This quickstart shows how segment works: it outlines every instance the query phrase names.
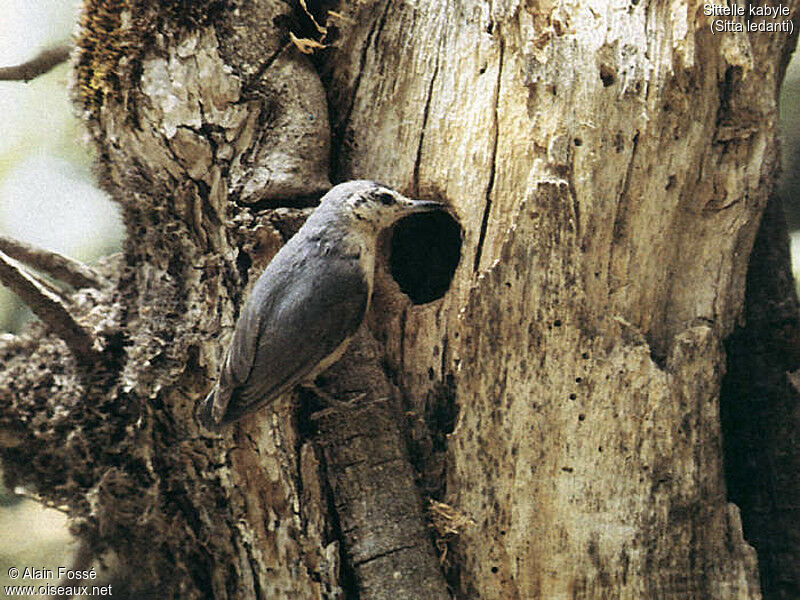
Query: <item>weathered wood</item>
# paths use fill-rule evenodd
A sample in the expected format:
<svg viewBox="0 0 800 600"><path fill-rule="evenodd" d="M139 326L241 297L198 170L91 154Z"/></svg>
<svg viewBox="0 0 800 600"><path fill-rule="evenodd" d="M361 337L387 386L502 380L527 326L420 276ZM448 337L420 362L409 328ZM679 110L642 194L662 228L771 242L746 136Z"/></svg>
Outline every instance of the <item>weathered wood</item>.
<svg viewBox="0 0 800 600"><path fill-rule="evenodd" d="M575 222L566 182L542 184L530 195L496 265L479 281L464 316L464 323L493 323L487 327L471 329L464 342L458 392L464 409L450 444L456 462L448 480L448 500L477 523L463 534L455 548L463 562L462 595L490 598L572 597L671 598L759 598L755 551L743 541L737 508L727 504L722 459L718 400L722 355L719 341L707 324L691 328L678 335L664 366L655 363L642 333L621 318L599 322L591 333L579 319L582 299L574 294L574 261L553 262L553 253L524 242L542 232L549 232L549 242L577 253ZM560 302L540 306L545 299L534 292L549 285ZM494 366L498 354L504 357L499 377Z"/></svg>
<svg viewBox="0 0 800 600"><path fill-rule="evenodd" d="M732 332L742 307L747 259L775 169L775 95L777 69L787 37L708 34L708 19L686 7L612 3L599 7L465 3L359 3L339 51L350 58L332 61L325 76L340 150L337 179L372 173L402 189L440 195L455 205L466 231L464 257L449 295L434 308L406 312L401 337L388 336L389 360L411 398L421 398L453 374L460 419L448 442L449 470L446 499L476 523L455 546L458 586L465 597L658 597L759 597L754 553L742 539L735 508L727 506L718 414L719 376L726 362L719 343ZM420 468L434 471L437 452L431 452ZM390 87L378 74L394 72Z"/></svg>

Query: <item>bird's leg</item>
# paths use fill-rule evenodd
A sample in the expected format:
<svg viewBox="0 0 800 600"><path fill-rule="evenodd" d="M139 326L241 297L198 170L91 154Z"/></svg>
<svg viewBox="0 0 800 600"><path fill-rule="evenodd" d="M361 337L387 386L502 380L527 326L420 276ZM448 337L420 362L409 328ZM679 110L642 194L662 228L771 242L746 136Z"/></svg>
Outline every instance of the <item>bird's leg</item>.
<svg viewBox="0 0 800 600"><path fill-rule="evenodd" d="M324 390L317 386L315 382L305 382L301 386L325 402L331 407L342 409L351 409L361 400L367 396L367 392L362 392L358 393L352 398L348 400L340 400Z"/></svg>

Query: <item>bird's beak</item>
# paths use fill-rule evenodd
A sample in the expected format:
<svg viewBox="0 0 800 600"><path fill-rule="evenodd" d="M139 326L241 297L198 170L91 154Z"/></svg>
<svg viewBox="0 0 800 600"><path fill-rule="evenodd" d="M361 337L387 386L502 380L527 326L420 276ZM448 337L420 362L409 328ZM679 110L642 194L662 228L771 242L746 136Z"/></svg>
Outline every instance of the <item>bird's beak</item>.
<svg viewBox="0 0 800 600"><path fill-rule="evenodd" d="M417 213L418 212L426 212L438 210L445 210L447 209L446 205L435 201L417 200L409 200L411 212Z"/></svg>

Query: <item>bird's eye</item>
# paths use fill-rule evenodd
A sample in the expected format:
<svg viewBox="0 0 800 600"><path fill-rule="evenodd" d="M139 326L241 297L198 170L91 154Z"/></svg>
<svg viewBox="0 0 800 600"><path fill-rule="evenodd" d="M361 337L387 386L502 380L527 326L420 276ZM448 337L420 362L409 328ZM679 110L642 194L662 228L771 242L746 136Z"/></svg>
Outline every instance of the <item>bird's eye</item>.
<svg viewBox="0 0 800 600"><path fill-rule="evenodd" d="M395 203L395 199L392 194L385 192L377 194L376 199L377 201L386 206L391 205Z"/></svg>

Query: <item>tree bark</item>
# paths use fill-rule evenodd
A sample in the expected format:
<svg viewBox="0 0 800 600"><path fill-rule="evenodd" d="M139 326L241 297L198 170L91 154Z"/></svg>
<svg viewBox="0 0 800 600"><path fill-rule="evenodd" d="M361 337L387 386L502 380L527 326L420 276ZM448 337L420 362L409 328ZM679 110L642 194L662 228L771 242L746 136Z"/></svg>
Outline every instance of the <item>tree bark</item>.
<svg viewBox="0 0 800 600"><path fill-rule="evenodd" d="M123 209L127 231L125 252L98 268L100 285L72 291L63 303L101 358L74 354L41 323L0 344L0 444L7 478L70 510L74 530L98 554L114 551L156 597L205 598L604 598L757 599L798 597L800 576L778 558L800 553L800 533L784 511L782 533L765 526L773 506L797 507L796 483L744 490L739 463L737 440L755 448L759 439L737 425L749 397L722 396L724 419L719 416L728 338L756 316L745 305L748 261L777 168L776 93L795 37L784 33L711 33L711 19L696 5L613 0L601 3L366 0L334 6L332 2L86 0L75 55L74 93L98 152L100 180ZM334 394L367 393L350 408L323 408L302 392L282 399L217 436L201 429L193 411L210 388L243 298L258 275L330 183L358 178L379 180L408 195L441 199L457 212L464 243L445 222L418 223L403 245L387 235L377 269L374 300L360 339L324 379ZM398 255L416 252L430 271L455 248L461 259L445 296L423 304L399 277ZM796 417L759 451L758 464L770 464L800 432ZM289 35L325 45L310 59ZM796 300L784 286L789 318L796 320ZM738 507L740 501L747 533L760 555L744 540ZM798 415L793 394L779 414ZM773 376L755 369L748 386Z"/></svg>

